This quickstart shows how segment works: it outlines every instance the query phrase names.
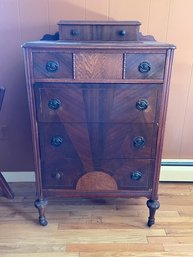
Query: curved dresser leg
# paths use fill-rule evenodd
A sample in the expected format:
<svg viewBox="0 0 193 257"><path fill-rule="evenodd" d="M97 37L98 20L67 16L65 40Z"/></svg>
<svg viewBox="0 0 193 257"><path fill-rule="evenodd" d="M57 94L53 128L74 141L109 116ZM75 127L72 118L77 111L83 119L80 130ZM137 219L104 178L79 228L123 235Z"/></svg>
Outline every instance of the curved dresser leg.
<svg viewBox="0 0 193 257"><path fill-rule="evenodd" d="M48 202L46 199L39 199L35 200L34 204L37 209L38 209L39 215L39 224L43 226L46 226L48 223L45 216L45 208Z"/></svg>
<svg viewBox="0 0 193 257"><path fill-rule="evenodd" d="M160 207L160 204L158 200L154 200L150 199L147 201L147 206L149 209L149 216L147 225L150 227L155 223L155 214L156 210Z"/></svg>

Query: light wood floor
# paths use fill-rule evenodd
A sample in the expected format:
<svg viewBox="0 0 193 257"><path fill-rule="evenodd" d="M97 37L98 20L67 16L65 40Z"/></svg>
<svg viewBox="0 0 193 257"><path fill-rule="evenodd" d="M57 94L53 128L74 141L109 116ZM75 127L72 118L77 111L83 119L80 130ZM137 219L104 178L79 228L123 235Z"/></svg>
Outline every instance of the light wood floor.
<svg viewBox="0 0 193 257"><path fill-rule="evenodd" d="M33 205L35 195L34 184L30 183L16 183L10 185L16 195L15 200L10 200L0 197L0 257L98 257L120 257L133 256L140 257L185 256L193 256L193 184L173 183L160 183L159 191L161 207L156 214L156 224L149 228L146 225L148 215L148 211L145 198L135 199L102 199L98 200L84 199L50 199L47 209L47 216L49 223L47 227L41 227L37 222L37 212Z"/></svg>

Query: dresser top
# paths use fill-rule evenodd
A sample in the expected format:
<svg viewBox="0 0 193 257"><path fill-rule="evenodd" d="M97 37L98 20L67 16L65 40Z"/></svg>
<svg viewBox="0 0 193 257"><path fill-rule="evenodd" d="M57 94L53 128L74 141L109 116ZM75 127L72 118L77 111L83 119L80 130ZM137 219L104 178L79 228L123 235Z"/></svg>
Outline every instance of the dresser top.
<svg viewBox="0 0 193 257"><path fill-rule="evenodd" d="M128 42L115 42L80 42L82 41L74 42L75 41L69 42L63 41L57 40L59 41L36 41L28 42L22 45L22 47L27 48L51 48L59 48L64 48L69 49L67 48L72 48L77 49L75 48L82 49L163 49L174 48L176 47L172 44L161 43L156 41L142 41L132 42L134 41Z"/></svg>
<svg viewBox="0 0 193 257"><path fill-rule="evenodd" d="M62 20L58 22L58 25L111 25L109 26L115 25L136 26L142 25L141 24L139 21L120 21L110 20L106 21L102 20L104 21L87 20L83 21L84 20Z"/></svg>

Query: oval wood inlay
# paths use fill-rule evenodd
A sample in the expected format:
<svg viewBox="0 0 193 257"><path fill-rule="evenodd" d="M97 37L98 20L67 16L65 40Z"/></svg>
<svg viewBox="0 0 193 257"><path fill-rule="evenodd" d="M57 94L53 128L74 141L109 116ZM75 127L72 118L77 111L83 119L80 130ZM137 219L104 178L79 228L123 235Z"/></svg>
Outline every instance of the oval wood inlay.
<svg viewBox="0 0 193 257"><path fill-rule="evenodd" d="M103 172L93 171L94 172L90 172L84 175L79 179L77 183L76 190L83 191L87 191L91 192L96 191L104 191L117 190L117 184L115 180L109 175Z"/></svg>

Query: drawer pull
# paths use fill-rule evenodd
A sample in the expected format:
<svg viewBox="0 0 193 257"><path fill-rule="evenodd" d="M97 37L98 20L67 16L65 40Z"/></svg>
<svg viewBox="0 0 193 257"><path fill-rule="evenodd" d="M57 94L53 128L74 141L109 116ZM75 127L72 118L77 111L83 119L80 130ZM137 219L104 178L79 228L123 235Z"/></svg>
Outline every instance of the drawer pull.
<svg viewBox="0 0 193 257"><path fill-rule="evenodd" d="M131 173L131 179L135 181L137 181L141 179L142 175L143 174L139 171L135 171Z"/></svg>
<svg viewBox="0 0 193 257"><path fill-rule="evenodd" d="M46 64L46 70L49 72L56 72L57 71L59 67L59 63L56 61L48 61Z"/></svg>
<svg viewBox="0 0 193 257"><path fill-rule="evenodd" d="M59 99L50 99L48 102L48 107L53 110L57 110L61 105L61 103Z"/></svg>
<svg viewBox="0 0 193 257"><path fill-rule="evenodd" d="M63 142L63 138L60 136L53 136L51 139L51 145L56 146L54 147L59 147Z"/></svg>
<svg viewBox="0 0 193 257"><path fill-rule="evenodd" d="M54 174L53 173L53 177L57 180L58 180L58 181L62 179L63 173L62 172L58 172Z"/></svg>
<svg viewBox="0 0 193 257"><path fill-rule="evenodd" d="M139 99L136 103L136 108L140 111L146 110L148 108L149 104L149 102L145 99Z"/></svg>
<svg viewBox="0 0 193 257"><path fill-rule="evenodd" d="M140 136L138 136L133 139L133 144L135 148L139 149L143 147L144 147L145 143L145 141L144 137Z"/></svg>
<svg viewBox="0 0 193 257"><path fill-rule="evenodd" d="M126 31L124 30L120 30L119 33L120 36L125 36L126 35Z"/></svg>
<svg viewBox="0 0 193 257"><path fill-rule="evenodd" d="M151 64L149 62L145 61L144 61L140 63L138 67L139 72L142 73L148 73L151 69Z"/></svg>
<svg viewBox="0 0 193 257"><path fill-rule="evenodd" d="M71 35L74 36L78 36L79 35L79 31L77 30L72 29L71 31Z"/></svg>

